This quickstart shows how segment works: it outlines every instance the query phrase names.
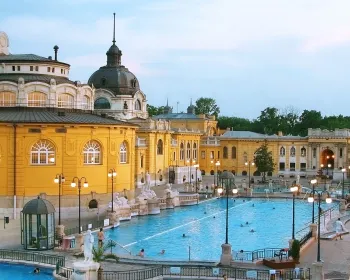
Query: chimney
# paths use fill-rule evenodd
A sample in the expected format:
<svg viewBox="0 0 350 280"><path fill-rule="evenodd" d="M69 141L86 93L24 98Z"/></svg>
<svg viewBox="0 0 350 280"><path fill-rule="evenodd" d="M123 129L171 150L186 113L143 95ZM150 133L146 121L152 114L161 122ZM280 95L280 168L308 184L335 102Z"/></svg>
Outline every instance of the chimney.
<svg viewBox="0 0 350 280"><path fill-rule="evenodd" d="M278 136L281 137L283 136L283 132L282 131L278 131Z"/></svg>
<svg viewBox="0 0 350 280"><path fill-rule="evenodd" d="M55 61L57 61L57 55L59 47L56 45L55 45L53 49L54 49L55 55Z"/></svg>

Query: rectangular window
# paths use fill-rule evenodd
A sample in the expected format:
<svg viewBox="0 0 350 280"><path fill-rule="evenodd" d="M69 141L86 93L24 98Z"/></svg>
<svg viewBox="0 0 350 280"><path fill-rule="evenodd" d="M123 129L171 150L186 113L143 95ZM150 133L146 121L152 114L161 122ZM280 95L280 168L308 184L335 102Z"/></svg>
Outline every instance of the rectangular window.
<svg viewBox="0 0 350 280"><path fill-rule="evenodd" d="M51 67L47 67L47 72L51 72Z"/></svg>
<svg viewBox="0 0 350 280"><path fill-rule="evenodd" d="M57 133L67 133L67 128L56 128L55 131Z"/></svg>
<svg viewBox="0 0 350 280"><path fill-rule="evenodd" d="M63 69L61 69L61 74L63 74Z"/></svg>
<svg viewBox="0 0 350 280"><path fill-rule="evenodd" d="M21 69L21 67L19 66L17 66L17 71L20 71Z"/></svg>
<svg viewBox="0 0 350 280"><path fill-rule="evenodd" d="M205 159L205 151L201 151L201 158L204 159Z"/></svg>
<svg viewBox="0 0 350 280"><path fill-rule="evenodd" d="M216 158L220 159L220 151L218 151L218 157Z"/></svg>
<svg viewBox="0 0 350 280"><path fill-rule="evenodd" d="M210 159L214 159L214 151L211 151L210 154Z"/></svg>
<svg viewBox="0 0 350 280"><path fill-rule="evenodd" d="M12 71L16 71L16 67L14 66L12 66Z"/></svg>
<svg viewBox="0 0 350 280"><path fill-rule="evenodd" d="M39 72L37 71L39 71L39 66L35 66L35 71Z"/></svg>
<svg viewBox="0 0 350 280"><path fill-rule="evenodd" d="M284 162L280 162L279 165L279 170L281 171L285 171L285 163Z"/></svg>
<svg viewBox="0 0 350 280"><path fill-rule="evenodd" d="M290 171L295 171L295 163L290 163Z"/></svg>
<svg viewBox="0 0 350 280"><path fill-rule="evenodd" d="M53 74L55 72L55 68L53 66L52 71Z"/></svg>
<svg viewBox="0 0 350 280"><path fill-rule="evenodd" d="M32 66L30 66L30 71L33 71L34 69L34 67Z"/></svg>
<svg viewBox="0 0 350 280"><path fill-rule="evenodd" d="M306 163L300 163L300 170L302 171L306 171Z"/></svg>
<svg viewBox="0 0 350 280"><path fill-rule="evenodd" d="M41 133L41 129L37 128L29 128L28 131L28 133Z"/></svg>

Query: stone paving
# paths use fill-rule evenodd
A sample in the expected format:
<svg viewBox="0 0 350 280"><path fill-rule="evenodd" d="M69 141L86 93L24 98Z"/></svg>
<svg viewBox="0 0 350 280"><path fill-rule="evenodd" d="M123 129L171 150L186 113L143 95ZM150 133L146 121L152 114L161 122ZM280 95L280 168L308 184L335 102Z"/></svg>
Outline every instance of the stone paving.
<svg viewBox="0 0 350 280"><path fill-rule="evenodd" d="M321 258L324 263L324 269L326 278L349 278L350 246L350 235L345 235L342 240L334 241L321 240ZM19 218L16 220L10 220L10 224L7 225L5 230L2 225L0 229L0 248L13 249L21 249L22 247L20 243L20 222ZM317 243L315 240L304 252L300 261L300 267L311 267L316 260ZM134 264L125 264L109 262L102 263L105 271L117 270L120 271L141 269L145 267L144 265ZM71 253L47 251L47 253L57 254L66 256L67 260L67 266L72 266L73 262L77 260ZM213 180L213 176L203 176L203 186L212 184ZM164 189L164 185L162 186L151 187L158 195L162 195ZM179 185L173 185L174 190L175 189L183 190L183 184ZM76 220L65 221L68 225L72 225L76 223ZM301 184L308 185L306 179L301 179ZM237 178L236 182L241 180ZM0 223L4 221L1 219Z"/></svg>

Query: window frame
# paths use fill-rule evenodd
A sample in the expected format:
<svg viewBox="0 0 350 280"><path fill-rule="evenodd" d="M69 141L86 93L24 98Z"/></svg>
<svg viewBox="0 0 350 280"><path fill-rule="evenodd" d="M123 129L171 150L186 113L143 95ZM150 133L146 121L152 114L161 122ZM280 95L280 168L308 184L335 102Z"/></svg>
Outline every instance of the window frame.
<svg viewBox="0 0 350 280"><path fill-rule="evenodd" d="M27 98L27 106L30 107L45 107L47 102L47 95L44 93L35 91L33 92L28 93ZM36 97L32 99L31 98L32 96ZM39 96L43 98L38 98Z"/></svg>
<svg viewBox="0 0 350 280"><path fill-rule="evenodd" d="M161 139L160 138L157 142L157 155L163 155L163 140Z"/></svg>
<svg viewBox="0 0 350 280"><path fill-rule="evenodd" d="M84 160L83 161L84 165L101 165L102 163L102 149L101 145L98 141L94 140L88 140L90 141L86 142L83 148L83 156Z"/></svg>
<svg viewBox="0 0 350 280"><path fill-rule="evenodd" d="M119 163L122 164L127 164L128 162L128 158L127 151L128 153L127 143L124 141L123 141L120 146L119 151Z"/></svg>
<svg viewBox="0 0 350 280"><path fill-rule="evenodd" d="M31 148L30 151L30 161L31 165L55 165L55 147L51 141L47 140L43 139L45 140L40 140L34 143Z"/></svg>

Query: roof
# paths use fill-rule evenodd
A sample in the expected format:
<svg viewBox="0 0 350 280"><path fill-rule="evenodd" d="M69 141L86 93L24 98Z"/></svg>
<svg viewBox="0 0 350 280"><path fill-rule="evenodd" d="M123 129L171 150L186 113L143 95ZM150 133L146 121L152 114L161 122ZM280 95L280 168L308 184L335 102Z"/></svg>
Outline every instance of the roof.
<svg viewBox="0 0 350 280"><path fill-rule="evenodd" d="M104 117L94 114L85 112L80 110L76 110L75 112L70 112L67 110L55 108L50 109L46 108L22 107L8 107L6 108L0 108L0 123L33 123L68 124L88 124L111 125L120 125L137 127L137 125L112 118ZM65 116L59 116L57 112L65 112Z"/></svg>
<svg viewBox="0 0 350 280"><path fill-rule="evenodd" d="M35 214L33 215L42 214L50 214L55 213L55 209L51 202L42 198L38 197L38 198L32 200L28 202L24 205L23 210L22 209L23 214Z"/></svg>
<svg viewBox="0 0 350 280"><path fill-rule="evenodd" d="M201 119L200 117L194 114L182 113L170 113L168 114L162 114L154 116L151 117L154 119Z"/></svg>
<svg viewBox="0 0 350 280"><path fill-rule="evenodd" d="M12 82L17 83L19 78L23 78L25 83L36 82L41 82L49 84L51 79L55 79L57 85L66 83L70 84L74 84L76 83L64 77L60 77L51 75L31 74L0 74L0 81L8 81Z"/></svg>
<svg viewBox="0 0 350 280"><path fill-rule="evenodd" d="M283 136L273 135L269 135L257 133L249 131L226 131L225 133L220 136L220 138L229 138L248 139L274 139L287 140L291 139L298 140L307 139L307 137L296 136L290 135Z"/></svg>
<svg viewBox="0 0 350 280"><path fill-rule="evenodd" d="M0 55L0 62L41 62L57 64L62 64L67 66L71 66L69 64L58 61L44 57L33 54L11 54L7 55Z"/></svg>

